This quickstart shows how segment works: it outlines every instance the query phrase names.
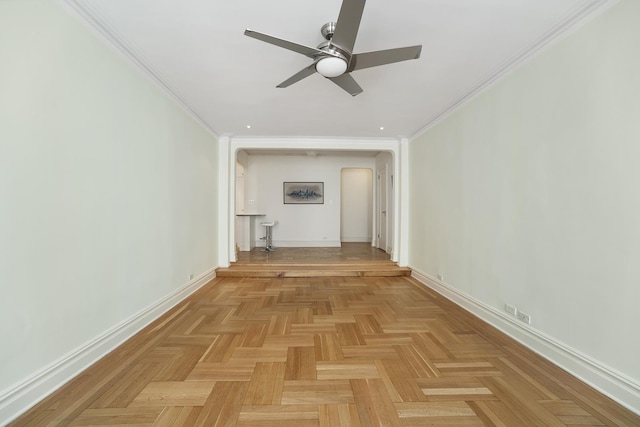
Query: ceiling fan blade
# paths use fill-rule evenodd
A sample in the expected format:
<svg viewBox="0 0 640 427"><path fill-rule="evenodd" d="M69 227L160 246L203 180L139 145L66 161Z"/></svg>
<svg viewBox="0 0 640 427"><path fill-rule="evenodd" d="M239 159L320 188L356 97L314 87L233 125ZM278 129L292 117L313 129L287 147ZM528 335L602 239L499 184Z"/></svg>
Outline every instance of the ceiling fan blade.
<svg viewBox="0 0 640 427"><path fill-rule="evenodd" d="M349 71L358 70L366 68L388 64L407 60L418 59L421 53L422 45L420 45L407 47L362 53L352 55L350 65Z"/></svg>
<svg viewBox="0 0 640 427"><path fill-rule="evenodd" d="M280 47L299 53L312 58L319 54L323 54L323 52L315 48L302 45L278 38L262 33L251 30L246 28L244 35L269 43L274 45Z"/></svg>
<svg viewBox="0 0 640 427"><path fill-rule="evenodd" d="M288 79L276 86L279 88L285 88L311 75L316 72L315 66L316 62L314 63L295 74Z"/></svg>
<svg viewBox="0 0 640 427"><path fill-rule="evenodd" d="M332 43L345 50L351 53L353 50L361 19L365 5L366 0L343 0L336 26L335 32L331 40Z"/></svg>
<svg viewBox="0 0 640 427"><path fill-rule="evenodd" d="M346 73L337 77L329 78L333 82L351 95L355 96L364 91L357 83L351 75Z"/></svg>

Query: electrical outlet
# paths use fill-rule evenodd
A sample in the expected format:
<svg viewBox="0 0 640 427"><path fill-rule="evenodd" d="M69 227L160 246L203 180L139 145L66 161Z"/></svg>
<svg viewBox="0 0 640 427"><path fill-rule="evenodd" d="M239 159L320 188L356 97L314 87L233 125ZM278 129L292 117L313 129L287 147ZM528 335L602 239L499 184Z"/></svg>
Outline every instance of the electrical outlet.
<svg viewBox="0 0 640 427"><path fill-rule="evenodd" d="M189 274L189 280L192 280L194 278L194 274Z"/></svg>
<svg viewBox="0 0 640 427"><path fill-rule="evenodd" d="M527 314L520 311L518 311L517 314L518 319L524 322L525 323L530 325L532 321L531 316Z"/></svg>
<svg viewBox="0 0 640 427"><path fill-rule="evenodd" d="M505 311L514 316L516 316L518 312L516 307L509 304L505 304L504 307Z"/></svg>
<svg viewBox="0 0 640 427"><path fill-rule="evenodd" d="M441 274L437 274L437 276L438 280L443 281L443 275Z"/></svg>

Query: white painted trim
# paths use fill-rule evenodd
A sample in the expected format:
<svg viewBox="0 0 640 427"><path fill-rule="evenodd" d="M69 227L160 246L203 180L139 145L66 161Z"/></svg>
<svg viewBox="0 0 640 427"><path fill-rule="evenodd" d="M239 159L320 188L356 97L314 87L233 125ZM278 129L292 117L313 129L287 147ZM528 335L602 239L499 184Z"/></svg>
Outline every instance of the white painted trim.
<svg viewBox="0 0 640 427"><path fill-rule="evenodd" d="M397 250L392 257L392 260L397 262L400 267L407 267L409 260L409 206L410 202L409 193L409 140L404 138L399 141L398 153L395 157L395 168L396 184L394 188L395 193L394 212L395 223L393 248Z"/></svg>
<svg viewBox="0 0 640 427"><path fill-rule="evenodd" d="M272 240L272 246L277 250L278 247L286 248L284 247L297 247L301 248L306 247L341 247L341 241L326 240L316 241L300 241L286 240L288 241L280 240ZM264 247L265 245L264 240L255 240L255 247Z"/></svg>
<svg viewBox="0 0 640 427"><path fill-rule="evenodd" d="M226 135L220 138L220 145L229 144L228 148L220 150L220 162L226 161L226 170L220 174L221 180L219 184L219 203L221 216L226 215L224 219L220 218L219 227L225 227L225 235L220 234L221 246L226 248L220 255L220 266L228 267L228 260L235 260L235 221L230 219L235 218L235 169L237 154L239 150L261 149L265 150L338 151L389 152L393 158L396 181L408 180L408 169L400 169L400 143L405 143L405 150L409 141L389 138L344 138L322 137L233 137ZM397 261L398 251L407 258L408 243L407 234L399 234L401 217L396 215L394 219L394 244L395 252L391 254L391 260ZM304 242L294 246L292 242L280 242L274 241L273 246L292 247L302 247L314 243ZM396 185L394 197L395 209L401 201L399 190L400 185ZM319 244L306 247L332 247L329 242L323 241ZM264 246L264 241L258 241L256 246ZM333 242L334 246L339 247L341 242ZM408 168L408 159L403 166ZM374 178L374 192L376 183ZM225 210L224 203L228 203ZM373 221L377 220L374 215Z"/></svg>
<svg viewBox="0 0 640 427"><path fill-rule="evenodd" d="M377 166L374 172L376 185L375 198L376 229L374 234L376 239L376 247L385 251L386 251L386 244L389 234L388 228L389 226L388 219L389 215L383 215L382 211L388 211L388 204L389 198L388 191L389 189L385 182L383 182L382 176L384 170L384 181L387 181L387 171L391 168L387 161ZM382 247L382 233L383 224L385 230L384 247ZM385 191L386 199L383 207L382 192L383 187Z"/></svg>
<svg viewBox="0 0 640 427"><path fill-rule="evenodd" d="M231 139L235 148L240 149L292 149L305 151L310 149L320 151L354 151L358 150L371 151L392 151L397 147L398 139L392 138L360 137L361 138L316 137L301 136L297 137L289 136L283 136L279 137L232 137Z"/></svg>
<svg viewBox="0 0 640 427"><path fill-rule="evenodd" d="M147 59L129 43L125 39L96 7L76 0L56 0L59 4L77 18L95 35L131 64L140 70L145 77L176 102L181 109L199 123L204 129L217 139L219 136L213 127L206 121L205 116L192 103L188 103L179 93L176 89L176 85L160 72L158 68Z"/></svg>
<svg viewBox="0 0 640 427"><path fill-rule="evenodd" d="M0 393L0 425L5 425L22 414L37 403L75 377L172 308L178 304L194 292L216 277L215 268L212 268L173 292L98 336L68 353L64 356Z"/></svg>
<svg viewBox="0 0 640 427"><path fill-rule="evenodd" d="M518 52L483 78L461 96L451 102L446 106L432 119L420 129L408 138L412 141L429 131L433 127L445 119L465 104L498 82L503 78L540 53L594 18L616 4L620 0L591 0L590 2L573 11L568 14L550 30L541 35L528 46Z"/></svg>
<svg viewBox="0 0 640 427"><path fill-rule="evenodd" d="M536 353L560 367L633 412L640 415L640 384L631 378L579 351L517 320L513 317L482 302L425 273L411 267L413 278L490 324Z"/></svg>
<svg viewBox="0 0 640 427"><path fill-rule="evenodd" d="M218 265L222 267L228 267L231 261L236 261L235 254L235 178L236 170L235 151L231 157L230 150L230 141L228 137L220 137L218 145L218 254Z"/></svg>

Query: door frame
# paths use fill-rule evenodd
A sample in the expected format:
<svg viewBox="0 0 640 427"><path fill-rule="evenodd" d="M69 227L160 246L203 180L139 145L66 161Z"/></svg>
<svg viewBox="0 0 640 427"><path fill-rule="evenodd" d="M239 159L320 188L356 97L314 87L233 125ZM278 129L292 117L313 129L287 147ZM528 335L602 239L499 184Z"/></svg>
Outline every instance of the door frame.
<svg viewBox="0 0 640 427"><path fill-rule="evenodd" d="M322 150L338 152L342 151L385 152L391 154L387 170L392 170L394 175L393 220L393 242L391 258L401 266L408 266L408 218L408 148L409 142L407 138L377 140L318 138L246 138L224 135L218 137L218 203L217 262L220 267L227 266L236 259L234 238L235 226L235 183L236 155L239 150L259 149L292 150Z"/></svg>
<svg viewBox="0 0 640 427"><path fill-rule="evenodd" d="M388 253L388 229L389 225L388 216L389 209L388 180L387 167L385 164L382 168L377 168L376 173L377 184L376 189L376 215L377 219L376 236L376 247Z"/></svg>

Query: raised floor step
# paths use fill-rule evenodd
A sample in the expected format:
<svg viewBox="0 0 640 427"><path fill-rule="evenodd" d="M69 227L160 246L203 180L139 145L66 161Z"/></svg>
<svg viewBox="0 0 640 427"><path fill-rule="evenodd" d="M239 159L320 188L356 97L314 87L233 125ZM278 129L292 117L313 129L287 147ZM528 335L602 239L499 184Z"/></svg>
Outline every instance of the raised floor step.
<svg viewBox="0 0 640 427"><path fill-rule="evenodd" d="M397 264L391 262L373 263L343 263L337 264L309 263L274 263L266 264L244 263L234 263L228 268L217 268L216 273L217 277L285 277L289 278L310 277L392 277L409 276L411 273L411 269L404 267L398 267Z"/></svg>

